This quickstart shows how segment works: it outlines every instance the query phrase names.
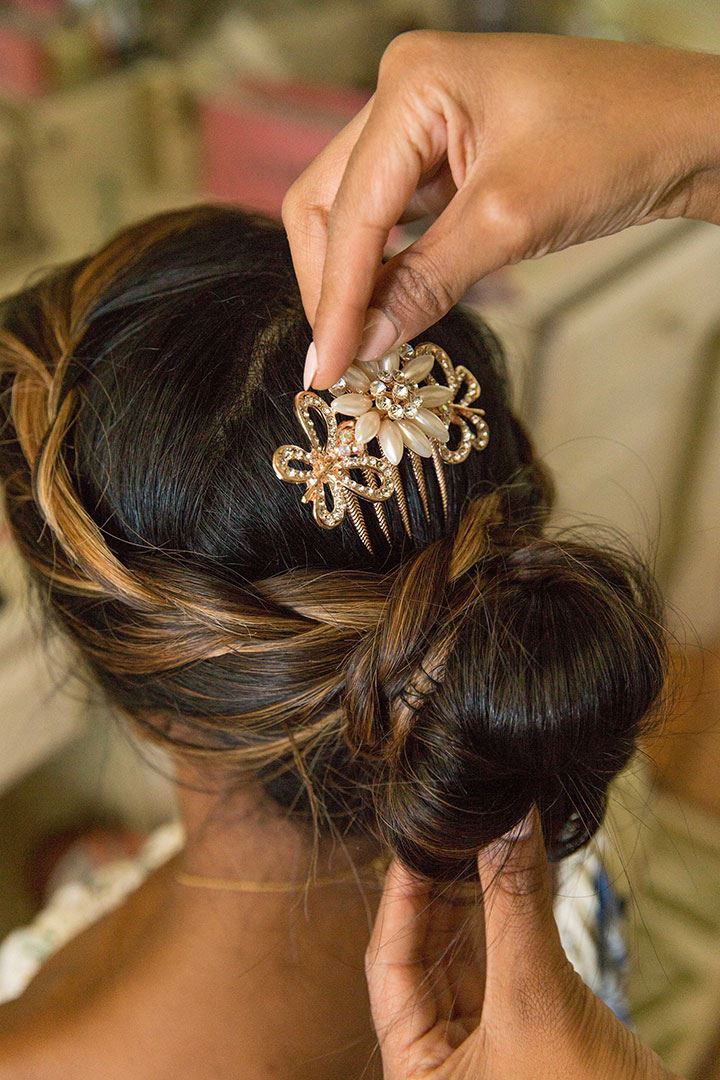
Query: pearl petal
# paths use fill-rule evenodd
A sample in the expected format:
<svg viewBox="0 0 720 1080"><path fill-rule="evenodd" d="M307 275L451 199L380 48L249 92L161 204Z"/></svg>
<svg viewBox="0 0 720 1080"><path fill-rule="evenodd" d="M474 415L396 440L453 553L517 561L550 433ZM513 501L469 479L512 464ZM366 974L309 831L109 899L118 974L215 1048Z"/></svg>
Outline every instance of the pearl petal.
<svg viewBox="0 0 720 1080"><path fill-rule="evenodd" d="M421 355L414 358L404 365L403 370L410 381L418 382L425 378L430 372L434 365L434 356Z"/></svg>
<svg viewBox="0 0 720 1080"><path fill-rule="evenodd" d="M350 416L359 416L366 412L372 407L372 403L368 397L358 393L352 393L339 396L331 403L331 408L333 412L339 413Z"/></svg>
<svg viewBox="0 0 720 1080"><path fill-rule="evenodd" d="M444 444L449 441L449 432L446 426L440 418L435 414L430 412L426 409L420 408L413 419L416 424L429 436Z"/></svg>
<svg viewBox="0 0 720 1080"><path fill-rule="evenodd" d="M379 427L378 440L384 454L391 463L397 465L400 461L402 457L404 448L403 437L397 426L396 422L389 419L384 419Z"/></svg>
<svg viewBox="0 0 720 1080"><path fill-rule="evenodd" d="M381 417L379 412L375 409L371 409L359 417L355 425L355 435L356 441L364 444L368 442L377 435L381 424Z"/></svg>
<svg viewBox="0 0 720 1080"><path fill-rule="evenodd" d="M353 391L366 391L370 383L370 379L367 373L363 371L353 363L346 371L343 377L349 389Z"/></svg>
<svg viewBox="0 0 720 1080"><path fill-rule="evenodd" d="M422 431L412 420L403 419L395 422L400 429L404 441L407 446L423 457L428 457L432 456L432 445L427 437Z"/></svg>
<svg viewBox="0 0 720 1080"><path fill-rule="evenodd" d="M398 350L394 350L384 355L380 361L380 366L381 370L387 373L393 373L399 368L399 355Z"/></svg>
<svg viewBox="0 0 720 1080"><path fill-rule="evenodd" d="M454 396L454 391L450 388L437 385L428 385L418 389L417 394L422 400L425 407L436 407L450 401Z"/></svg>

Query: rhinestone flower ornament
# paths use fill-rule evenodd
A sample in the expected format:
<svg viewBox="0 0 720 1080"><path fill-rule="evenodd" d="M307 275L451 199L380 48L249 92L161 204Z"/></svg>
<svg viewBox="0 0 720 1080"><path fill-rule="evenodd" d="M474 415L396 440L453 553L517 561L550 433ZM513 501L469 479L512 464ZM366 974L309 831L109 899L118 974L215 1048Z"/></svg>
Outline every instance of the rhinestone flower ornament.
<svg viewBox="0 0 720 1080"><path fill-rule="evenodd" d="M449 436L447 420L430 409L447 404L454 396L452 388L435 385L419 386L428 377L435 364L436 356L419 348L416 354L410 345L404 345L376 361L354 363L330 391L335 397L331 407L335 413L356 417L355 438L364 444L376 437L385 456L395 465L399 463L406 447L424 457L432 456L432 439L441 444L447 443Z"/></svg>
<svg viewBox="0 0 720 1080"><path fill-rule="evenodd" d="M428 342L414 348L407 343L375 360L354 363L329 390L334 399L329 405L313 391L298 392L295 402L296 414L311 444L309 451L297 446L279 446L272 459L276 475L289 482L307 484L302 502L312 502L315 519L323 528L334 528L348 512L366 548L374 550L357 497L371 501L379 527L389 542L391 534L382 503L395 494L406 533L412 534L409 510L399 465L407 453L425 515L430 518L429 496L421 459L432 459L445 517L448 505L444 466L465 461L472 449L483 450L489 443L489 430L482 409L472 405L480 395L480 385L471 372L462 365L455 366L441 347ZM328 437L322 441L311 414L323 417ZM368 453L367 446L375 440L380 456ZM327 503L326 486L331 495L332 507ZM337 423L337 415L350 418Z"/></svg>

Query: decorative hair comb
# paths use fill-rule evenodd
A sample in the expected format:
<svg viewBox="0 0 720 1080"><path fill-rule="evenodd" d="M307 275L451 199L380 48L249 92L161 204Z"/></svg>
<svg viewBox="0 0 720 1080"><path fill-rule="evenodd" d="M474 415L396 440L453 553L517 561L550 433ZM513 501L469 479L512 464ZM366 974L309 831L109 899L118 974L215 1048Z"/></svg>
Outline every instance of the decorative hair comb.
<svg viewBox="0 0 720 1080"><path fill-rule="evenodd" d="M347 512L367 550L374 551L359 499L370 501L384 536L390 541L390 531L382 503L395 494L406 533L412 535L409 511L399 464L407 452L426 518L431 516L422 458L432 459L445 516L447 512L447 491L444 466L459 464L469 456L471 449L482 450L489 444L489 430L483 409L472 406L482 391L474 375L462 365L455 366L443 349L429 341L414 348L406 343L376 360L354 363L328 391L335 397L330 405L314 391L300 391L295 397L295 412L311 448L289 445L278 446L271 461L280 480L307 485L301 501L311 503L316 524L330 530L341 523ZM322 417L326 431L324 438L318 430L314 416ZM444 385L431 374L437 364L445 380ZM379 456L367 451L370 444L376 444ZM338 422L337 414L352 418ZM451 439L451 429L456 429L457 439ZM326 489L330 492L332 506L328 503Z"/></svg>

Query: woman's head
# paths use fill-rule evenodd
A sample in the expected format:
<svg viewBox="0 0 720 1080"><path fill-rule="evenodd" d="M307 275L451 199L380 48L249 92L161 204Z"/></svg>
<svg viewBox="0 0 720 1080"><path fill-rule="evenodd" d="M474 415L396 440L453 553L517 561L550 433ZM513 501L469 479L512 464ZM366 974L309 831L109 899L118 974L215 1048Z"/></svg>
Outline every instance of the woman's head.
<svg viewBox="0 0 720 1080"><path fill-rule="evenodd" d="M319 831L375 833L414 868L439 879L473 875L476 849L505 833L537 802L551 850L559 855L587 840L601 820L608 783L628 759L663 685L664 649L657 592L642 566L623 554L545 535L551 487L510 407L498 349L489 331L456 309L425 334L478 376L492 436L488 449L447 470L448 520L433 476L426 472L432 519L427 522L406 455L401 464L414 532L407 537L395 499L386 504L391 541L366 514L377 555L370 555L348 519L334 530L320 530L295 487L275 477L271 456L278 445L299 441L293 404L310 338L282 228L236 210L206 207L164 215L123 232L100 252L52 274L5 304L0 335L4 432L0 456L11 525L45 602L109 697L150 737L175 751L217 763L229 779L253 778L300 823L313 820Z"/></svg>

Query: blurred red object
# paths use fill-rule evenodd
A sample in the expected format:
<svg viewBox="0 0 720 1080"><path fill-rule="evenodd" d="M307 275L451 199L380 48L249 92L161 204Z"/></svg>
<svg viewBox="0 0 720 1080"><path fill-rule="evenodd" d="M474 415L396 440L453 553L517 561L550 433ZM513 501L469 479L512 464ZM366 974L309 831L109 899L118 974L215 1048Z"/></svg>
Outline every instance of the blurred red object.
<svg viewBox="0 0 720 1080"><path fill-rule="evenodd" d="M10 23L0 23L0 94L24 99L41 97L48 91L48 76L45 49L41 40L31 33Z"/></svg>
<svg viewBox="0 0 720 1080"><path fill-rule="evenodd" d="M333 137L367 102L370 93L341 87L294 82L244 81L229 92L200 100L199 116L201 139L201 182L206 193L225 202L231 202L278 217L285 192L294 180Z"/></svg>
<svg viewBox="0 0 720 1080"><path fill-rule="evenodd" d="M67 7L66 0L12 0L10 7L37 15L59 17L65 13Z"/></svg>

